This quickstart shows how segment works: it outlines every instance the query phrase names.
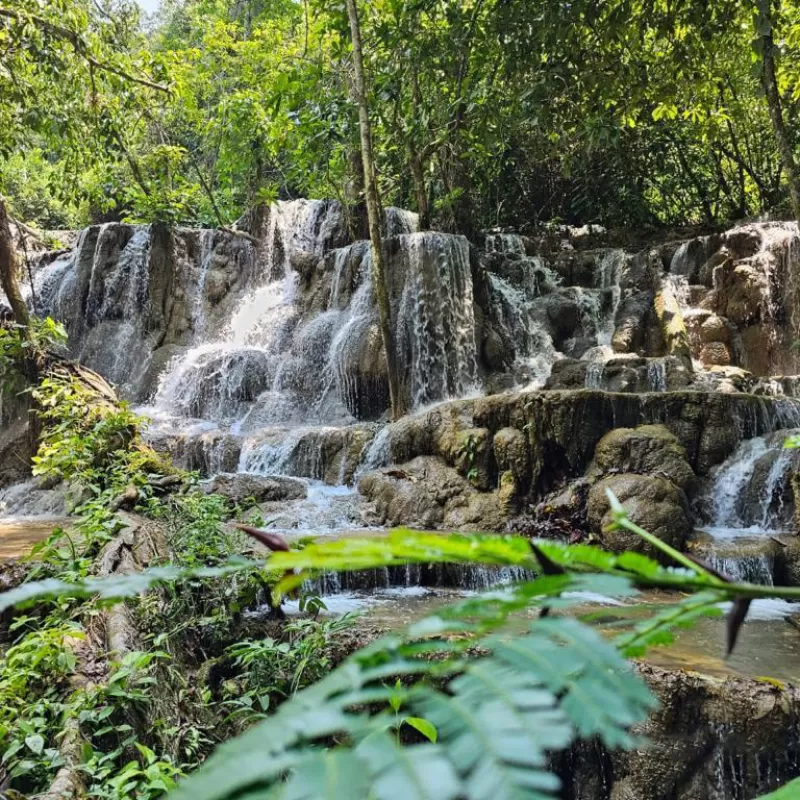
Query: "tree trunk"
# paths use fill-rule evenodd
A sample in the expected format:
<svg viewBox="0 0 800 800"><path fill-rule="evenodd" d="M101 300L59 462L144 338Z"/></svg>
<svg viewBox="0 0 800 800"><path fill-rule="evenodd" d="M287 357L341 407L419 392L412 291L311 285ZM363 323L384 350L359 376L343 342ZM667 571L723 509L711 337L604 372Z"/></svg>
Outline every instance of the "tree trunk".
<svg viewBox="0 0 800 800"><path fill-rule="evenodd" d="M347 0L347 8L351 32L355 78L355 89L359 113L361 149L372 259L372 281L379 312L382 339L386 357L392 419L398 419L404 412L398 374L391 319L391 312L382 246L380 197L378 193L364 71L360 29L356 0Z"/></svg>
<svg viewBox="0 0 800 800"><path fill-rule="evenodd" d="M772 0L759 0L757 22L760 33L762 53L762 80L768 106L769 113L777 143L783 170L788 185L793 214L800 223L800 185L793 150L784 121L780 94L777 81L774 52Z"/></svg>
<svg viewBox="0 0 800 800"><path fill-rule="evenodd" d="M419 228L421 232L430 229L430 211L424 173L424 166L421 159L417 153L409 146L409 158L414 188L417 210L419 217Z"/></svg>
<svg viewBox="0 0 800 800"><path fill-rule="evenodd" d="M8 300L16 322L21 328L27 328L30 321L30 315L26 304L22 296L18 280L18 269L16 255L10 228L9 218L4 200L0 197L0 284Z"/></svg>

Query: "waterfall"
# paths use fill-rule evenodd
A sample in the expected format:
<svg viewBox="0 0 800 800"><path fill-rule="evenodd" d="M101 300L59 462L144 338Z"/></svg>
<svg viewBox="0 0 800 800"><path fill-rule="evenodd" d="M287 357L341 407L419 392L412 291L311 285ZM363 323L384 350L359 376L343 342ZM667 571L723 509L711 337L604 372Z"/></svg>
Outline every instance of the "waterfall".
<svg viewBox="0 0 800 800"><path fill-rule="evenodd" d="M399 366L408 371L408 388L412 406L417 407L447 398L463 396L476 389L477 373L477 357L471 271L468 241L463 237L430 232L397 236L401 245L402 263L407 270L398 306L396 331Z"/></svg>
<svg viewBox="0 0 800 800"><path fill-rule="evenodd" d="M650 392L663 392L667 390L667 384L666 361L664 358L653 358L648 360L647 367L647 375Z"/></svg>
<svg viewBox="0 0 800 800"><path fill-rule="evenodd" d="M736 582L742 582L773 586L774 560L766 554L745 554L726 556L713 555L706 559L710 567Z"/></svg>
<svg viewBox="0 0 800 800"><path fill-rule="evenodd" d="M489 280L491 291L491 300L495 316L515 346L515 356L518 369L522 368L529 380L528 388L538 389L544 385L551 372L552 365L558 357L551 335L543 323L534 316L533 299L501 277L490 273Z"/></svg>
<svg viewBox="0 0 800 800"><path fill-rule="evenodd" d="M782 430L774 433L745 440L726 462L718 467L713 474L707 501L711 523L710 531L718 536L731 536L775 530L790 524L793 504L790 495L789 478L798 461L797 451L785 449L781 445L788 436L795 434L794 430Z"/></svg>
<svg viewBox="0 0 800 800"><path fill-rule="evenodd" d="M624 251L620 249L612 249L603 255L598 264L597 273L599 280L599 288L611 291L611 302L600 317L596 326L597 334L597 344L606 347L610 347L614 333L616 315L622 295L620 284L622 268L627 257Z"/></svg>
<svg viewBox="0 0 800 800"><path fill-rule="evenodd" d="M505 254L513 253L524 256L526 252L523 237L517 234L509 233L492 233L485 236L485 247L487 252L495 252Z"/></svg>
<svg viewBox="0 0 800 800"><path fill-rule="evenodd" d="M386 236L390 237L418 232L419 228L419 214L397 207L388 207L384 210L386 223Z"/></svg>
<svg viewBox="0 0 800 800"><path fill-rule="evenodd" d="M605 368L605 363L601 361L597 362L593 361L587 364L585 379L585 388L593 390L601 390L603 387L603 375Z"/></svg>

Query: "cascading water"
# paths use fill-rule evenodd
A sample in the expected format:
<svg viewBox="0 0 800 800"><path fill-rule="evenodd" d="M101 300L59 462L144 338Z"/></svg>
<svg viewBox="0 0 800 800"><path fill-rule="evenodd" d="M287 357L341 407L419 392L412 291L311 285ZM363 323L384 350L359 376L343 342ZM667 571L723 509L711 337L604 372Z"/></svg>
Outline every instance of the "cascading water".
<svg viewBox="0 0 800 800"><path fill-rule="evenodd" d="M404 275L404 285L398 306L396 332L399 363L408 370L408 389L413 408L450 397L459 397L477 389L477 357L471 269L469 259L469 245L465 237L430 232L398 236L403 265L407 271Z"/></svg>
<svg viewBox="0 0 800 800"><path fill-rule="evenodd" d="M657 392L663 392L667 390L667 382L666 361L662 358L654 358L648 361L647 370L648 383L650 391Z"/></svg>
<svg viewBox="0 0 800 800"><path fill-rule="evenodd" d="M711 523L709 531L718 536L735 536L785 529L791 523L792 505L789 478L798 461L797 451L782 448L784 440L797 432L791 430L782 430L768 435L745 440L727 461L718 467L713 475L707 502Z"/></svg>
<svg viewBox="0 0 800 800"><path fill-rule="evenodd" d="M615 320L622 293L620 285L621 272L626 258L625 251L618 249L613 249L604 254L598 264L599 289L611 291L611 301L607 309L598 321L597 328L597 345L610 348L615 328Z"/></svg>
<svg viewBox="0 0 800 800"><path fill-rule="evenodd" d="M520 235L511 233L491 233L486 235L485 240L486 251L500 253L505 255L511 253L524 256L526 252L524 240Z"/></svg>

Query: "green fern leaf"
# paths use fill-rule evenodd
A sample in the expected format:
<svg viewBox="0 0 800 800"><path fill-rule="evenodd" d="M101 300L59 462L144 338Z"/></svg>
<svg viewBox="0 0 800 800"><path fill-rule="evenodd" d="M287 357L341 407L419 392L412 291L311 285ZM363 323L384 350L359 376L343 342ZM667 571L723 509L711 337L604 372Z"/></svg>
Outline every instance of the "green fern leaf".
<svg viewBox="0 0 800 800"><path fill-rule="evenodd" d="M376 733L359 744L355 751L369 768L372 792L377 800L454 800L461 795L461 783L443 748L438 745L430 744L402 748L387 733Z"/></svg>
<svg viewBox="0 0 800 800"><path fill-rule="evenodd" d="M282 800L361 800L368 796L370 787L369 773L364 762L356 752L343 750L316 753L298 764L290 779L277 796Z"/></svg>

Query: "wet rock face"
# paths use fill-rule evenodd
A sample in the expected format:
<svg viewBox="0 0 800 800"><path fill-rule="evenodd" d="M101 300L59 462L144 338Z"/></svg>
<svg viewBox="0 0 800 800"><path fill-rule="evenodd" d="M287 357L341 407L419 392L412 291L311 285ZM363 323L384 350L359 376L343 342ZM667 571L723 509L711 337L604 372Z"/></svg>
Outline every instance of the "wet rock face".
<svg viewBox="0 0 800 800"><path fill-rule="evenodd" d="M639 352L646 348L646 337L647 321L653 307L654 293L649 291L640 291L623 300L617 312L615 324L615 330L612 340L612 346L615 352L620 353Z"/></svg>
<svg viewBox="0 0 800 800"><path fill-rule="evenodd" d="M406 525L423 528L440 528L453 530L494 531L502 530L508 515L507 500L502 490L495 492L480 492L465 478L438 458L424 455L390 470L370 472L360 479L358 488L370 504L368 515L371 520L386 526Z"/></svg>
<svg viewBox="0 0 800 800"><path fill-rule="evenodd" d="M573 359L561 359L554 364L550 375L545 385L546 389L571 389L586 388L611 392L634 393L677 390L690 386L692 375L685 363L675 357L648 358L625 356L596 363Z"/></svg>
<svg viewBox="0 0 800 800"><path fill-rule="evenodd" d="M649 746L626 752L608 752L598 745L585 743L578 746L559 768L566 787L563 795L566 800L748 800L775 789L800 774L800 690L790 686L779 687L755 680L729 678L723 681L697 674L639 665L638 669L660 701L660 706L640 730L650 741Z"/></svg>
<svg viewBox="0 0 800 800"><path fill-rule="evenodd" d="M31 460L35 452L35 444L30 428L29 420L30 396L20 391L22 387L10 385L0 388L0 489L25 480L31 476Z"/></svg>
<svg viewBox="0 0 800 800"><path fill-rule="evenodd" d="M666 478L683 490L689 489L695 481L695 474L686 459L686 451L675 436L664 425L643 425L636 428L618 428L605 435L597 444L593 461L587 473L588 478L595 477L613 471L653 475Z"/></svg>
<svg viewBox="0 0 800 800"><path fill-rule="evenodd" d="M695 531L687 545L687 550L719 572L732 580L765 585L797 585L794 581L789 581L789 565L792 557L791 548L784 540L765 536L748 537L744 536L731 539L715 539L709 535Z"/></svg>
<svg viewBox="0 0 800 800"><path fill-rule="evenodd" d="M281 476L266 477L239 473L220 473L207 483L203 485L203 490L208 494L219 494L239 506L249 501L257 504L267 502L276 502L306 498L307 487L305 482L298 479Z"/></svg>
<svg viewBox="0 0 800 800"><path fill-rule="evenodd" d="M289 430L266 430L247 440L241 453L238 468L251 473L292 475L321 481L329 485L352 484L356 471L361 463L365 452L376 433L376 426L364 424L338 428L332 427Z"/></svg>
<svg viewBox="0 0 800 800"><path fill-rule="evenodd" d="M580 391L531 392L493 396L448 403L389 425L380 433L381 457L369 466L405 465L419 456L434 456L468 483L471 490L493 498L496 491L503 490L511 514L522 505L538 501L548 492L587 473L593 482L623 474L627 478L617 488L634 506L642 505L640 524L645 518L645 507L651 500L656 510L646 522L653 525L671 541L682 542L689 529L686 494L693 489L695 475L707 475L710 469L730 456L742 439L784 426L798 412L794 400L691 392L670 392L641 395ZM597 490L591 529L599 531L607 509L604 492ZM444 525L439 513L437 525Z"/></svg>
<svg viewBox="0 0 800 800"><path fill-rule="evenodd" d="M682 549L686 539L692 528L688 507L684 493L670 480L666 478L633 474L620 474L604 478L592 487L589 493L587 507L588 520L595 531L601 534L604 548L617 552L631 550L642 552L655 557L659 555L654 549L634 534L624 530L605 531L605 528L614 520L606 493L609 489L624 506L631 520L638 525L677 549Z"/></svg>

